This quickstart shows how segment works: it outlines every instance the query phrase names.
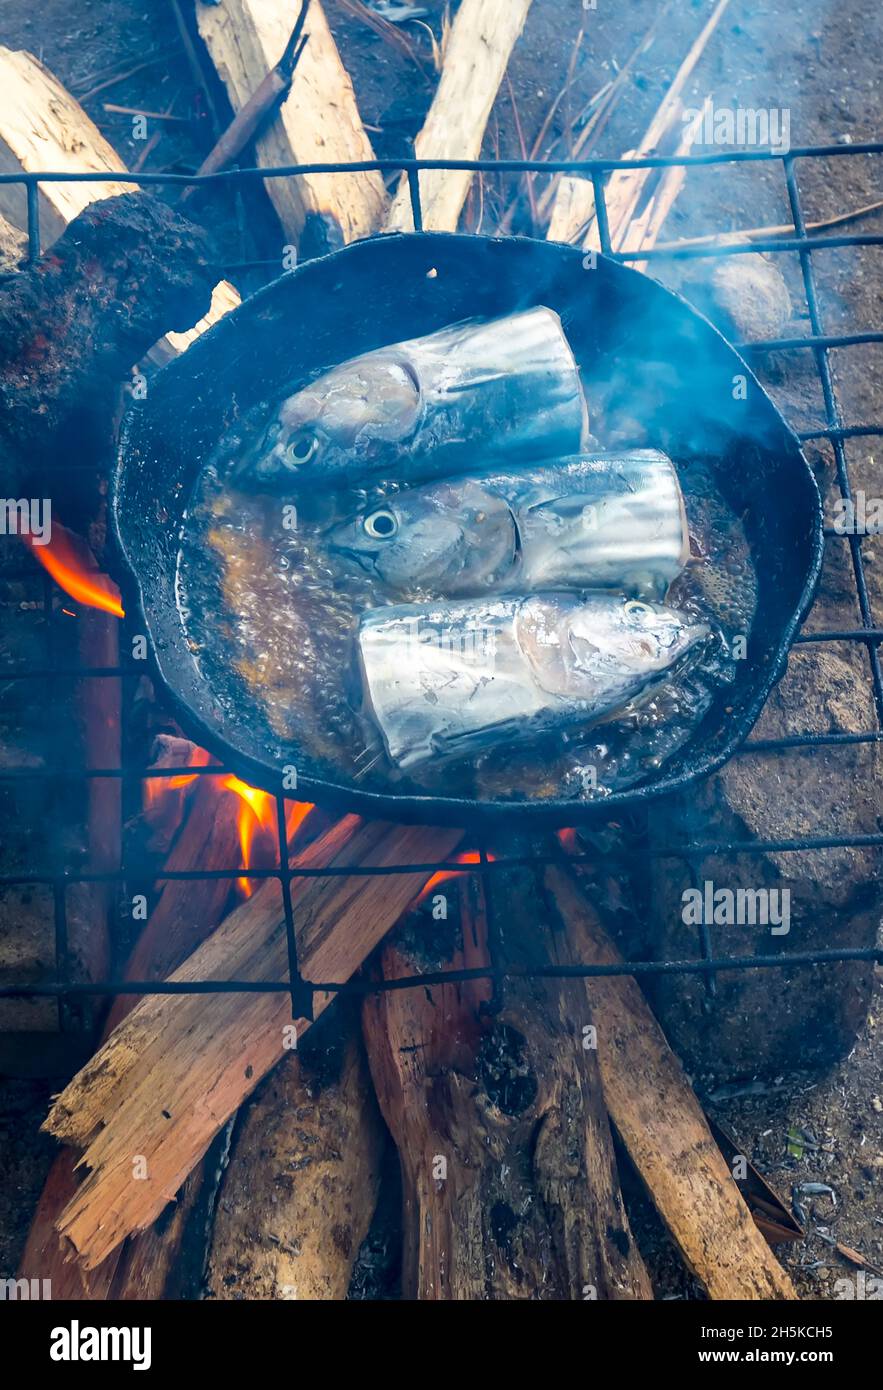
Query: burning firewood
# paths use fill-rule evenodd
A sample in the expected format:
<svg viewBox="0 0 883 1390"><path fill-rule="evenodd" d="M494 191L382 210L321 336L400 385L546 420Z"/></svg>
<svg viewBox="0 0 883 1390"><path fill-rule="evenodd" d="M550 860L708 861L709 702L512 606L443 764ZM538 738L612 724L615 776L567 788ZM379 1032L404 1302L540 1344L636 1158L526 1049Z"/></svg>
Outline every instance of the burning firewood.
<svg viewBox="0 0 883 1390"><path fill-rule="evenodd" d="M319 0L312 0L305 26L306 45L298 61L289 93L277 112L255 140L259 165L273 167L301 163L370 161L375 157L358 111L350 79L345 70ZM282 55L300 10L287 1L223 0L217 4L197 4L198 28L235 111L244 108ZM324 225L324 240L332 246L374 233L382 223L387 202L382 178L376 171L345 175L323 174L267 181L267 190L287 236L296 246L308 218L315 218Z"/></svg>
<svg viewBox="0 0 883 1390"><path fill-rule="evenodd" d="M127 1236L153 1222L206 1150L213 1137L271 1067L286 1055L286 1044L308 1026L308 1020L291 1021L290 997L284 992L243 994L232 990L214 995L209 1009L200 994L145 998L57 1099L45 1126L53 1135L82 1149L88 1174L57 1224L60 1232L71 1239L87 1270L95 1267ZM292 888L302 973L315 982L345 982L388 931L429 876L425 870L389 875L313 877L296 881ZM229 917L170 979L182 985L204 980L283 981L287 973L287 940L279 886L270 880ZM346 817L299 857L297 866L311 870L348 866L382 867L446 856L455 846L462 831L422 827L393 827ZM332 996L319 993L313 1003L318 1014ZM134 1176L132 1152L144 1161Z"/></svg>
<svg viewBox="0 0 883 1390"><path fill-rule="evenodd" d="M329 1040L324 1019L298 1055L290 1054L262 1084L238 1125L217 1206L208 1263L208 1292L214 1298L326 1300L346 1298L355 1258L368 1231L377 1201L385 1136L360 1037L357 1013L343 1008L326 1021L336 1026Z"/></svg>
<svg viewBox="0 0 883 1390"><path fill-rule="evenodd" d="M585 987L598 1037L597 1053L606 1103L612 1119L661 1216L676 1241L687 1264L713 1299L795 1299L792 1282L772 1255L741 1196L679 1062L670 1049L637 984L631 976L587 978ZM583 964L622 964L622 960L569 871L557 865L547 868L545 886L561 917L574 958Z"/></svg>
<svg viewBox="0 0 883 1390"><path fill-rule="evenodd" d="M178 965L219 922L230 890L229 881L210 878L194 881L168 880L123 973L127 979L157 979ZM74 1261L54 1230L54 1223L77 1189L76 1160L72 1150L64 1150L55 1161L35 1214L22 1262L22 1272L52 1278L53 1298L106 1298L117 1270L118 1251L89 1275ZM190 814L165 867L170 871L197 865L208 870L225 868L235 861L238 844L235 797L220 798L214 778L200 780ZM155 769L180 766L181 743L194 754L199 752L191 742L175 740L161 742ZM115 1002L103 1029L106 1038L137 1002L137 995L122 995ZM167 1246L181 1236L177 1218L173 1229L163 1237ZM152 1260L146 1263L156 1280L156 1249ZM139 1264L137 1252L133 1252L133 1263ZM186 1205L179 1200L180 1215Z"/></svg>
<svg viewBox="0 0 883 1390"><path fill-rule="evenodd" d="M621 1198L595 1053L583 1047L582 1021L590 1019L582 989L568 982L524 979L507 984L505 1007L496 1017L482 1012L491 991L486 980L380 993L365 1001L363 1019L371 1066L383 1113L398 1145L402 1168L405 1234L403 1296L430 1299L588 1298L617 1299L652 1298L649 1280L631 1234ZM453 894L460 909L445 926L415 912L381 953L381 970L386 979L452 968L478 969L488 965L486 909L476 881L467 877ZM515 935L526 964L548 964L557 952L526 874L504 889L500 876L494 878L495 897L506 890L507 948ZM451 892L434 885L427 907L450 900Z"/></svg>
<svg viewBox="0 0 883 1390"><path fill-rule="evenodd" d="M451 27L438 88L423 127L414 144L416 158L478 160L488 120L514 48L524 26L532 0L463 0ZM470 171L425 171L419 179L425 229L455 231L473 178ZM403 180L392 205L387 223L387 230L414 230L407 178Z"/></svg>

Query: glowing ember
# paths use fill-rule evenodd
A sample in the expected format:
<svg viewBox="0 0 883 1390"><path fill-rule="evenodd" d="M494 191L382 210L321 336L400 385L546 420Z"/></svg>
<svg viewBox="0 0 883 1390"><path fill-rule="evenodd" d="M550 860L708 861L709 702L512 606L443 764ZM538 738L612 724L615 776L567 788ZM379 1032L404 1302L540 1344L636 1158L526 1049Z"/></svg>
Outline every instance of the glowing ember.
<svg viewBox="0 0 883 1390"><path fill-rule="evenodd" d="M35 545L28 534L21 537L30 547L33 555L41 563L61 589L79 603L108 612L119 618L125 617L118 589L111 579L96 568L94 559L85 543L73 533L53 521L51 537L47 544Z"/></svg>
<svg viewBox="0 0 883 1390"><path fill-rule="evenodd" d="M556 832L559 842L564 850L569 853L574 853L578 850L577 833L576 828L565 828Z"/></svg>

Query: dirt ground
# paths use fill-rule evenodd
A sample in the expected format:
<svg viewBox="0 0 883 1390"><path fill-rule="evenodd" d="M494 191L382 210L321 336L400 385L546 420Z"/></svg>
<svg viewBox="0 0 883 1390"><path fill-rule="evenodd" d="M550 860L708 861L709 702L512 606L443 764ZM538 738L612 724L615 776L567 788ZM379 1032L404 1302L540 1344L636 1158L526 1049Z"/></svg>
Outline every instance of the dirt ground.
<svg viewBox="0 0 883 1390"><path fill-rule="evenodd" d="M870 1019L849 1057L824 1074L783 1075L777 1084L705 1097L710 1111L735 1131L747 1155L787 1200L804 1183L825 1184L832 1192L795 1193L811 1234L779 1252L803 1297L836 1298L836 1282L858 1273L833 1247L837 1240L883 1268L883 1062L879 1042L883 1018L879 987ZM854 144L879 138L879 56L883 25L878 0L793 0L733 0L687 91L688 106L713 93L715 105L789 109L792 146ZM131 116L106 111L105 103L170 113L180 120L153 123L145 169L194 170L213 141L213 118L187 60L169 4L119 0L6 0L0 20L0 43L37 52L77 96L130 165L144 154L144 144L132 138ZM513 102L529 149L570 72L573 81L539 149L562 155L564 126L626 61L660 7L638 0L597 0L597 10L584 10L578 0L536 0L490 124L486 152L516 158L520 153ZM407 154L431 95L431 47L426 29L405 25L426 72L328 0L326 8L379 156ZM37 1130L55 1083L0 1079L0 1276L13 1273L53 1147ZM663 233L666 239L791 221L784 187L777 167L694 171ZM590 153L618 156L637 142L712 4L675 0L661 16L652 47L637 60L627 96ZM852 248L814 256L824 332L879 330L883 303L883 259L880 248ZM858 156L797 166L805 215L810 222L860 207L880 197L880 157ZM280 234L264 194L255 188L242 203L225 190L204 214L217 233L226 265L279 257ZM883 347L865 345L833 354L837 393L847 423L871 423L883 417ZM658 1298L699 1295L635 1181L626 1189L637 1238L648 1259ZM809 354L790 353L763 364L766 381L797 430L824 425L822 398ZM818 603L809 625L851 627L860 620L845 547L830 547ZM879 441L870 436L847 444L852 486L883 496ZM488 232L519 190L488 183L466 209L466 224ZM874 619L883 624L883 536L863 542ZM789 336L810 332L796 255L777 256L795 306ZM829 451L809 446L808 455L825 483L833 473ZM258 286L263 271L228 271L246 294ZM427 25L439 35L444 0L426 0ZM512 212L513 230L530 229L524 196ZM216 120L222 127L229 115L222 92L214 91ZM881 231L879 214L857 230ZM571 71L572 56L581 26L585 32Z"/></svg>

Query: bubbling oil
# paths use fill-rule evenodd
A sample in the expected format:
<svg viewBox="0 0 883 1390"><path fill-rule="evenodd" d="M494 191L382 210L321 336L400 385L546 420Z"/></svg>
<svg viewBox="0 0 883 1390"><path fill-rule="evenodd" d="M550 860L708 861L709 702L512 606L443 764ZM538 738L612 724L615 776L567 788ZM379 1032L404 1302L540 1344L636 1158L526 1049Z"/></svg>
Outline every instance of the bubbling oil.
<svg viewBox="0 0 883 1390"><path fill-rule="evenodd" d="M460 763L430 764L405 776L389 764L376 729L362 714L355 658L360 613L391 601L367 574L339 573L323 548L322 532L381 495L379 489L285 497L246 493L235 487L229 448L220 451L201 472L184 525L178 571L181 616L195 660L222 710L260 732L274 757L309 756L325 776L339 775L366 790L418 791L445 796L515 801L545 799L599 800L648 778L688 741L717 695L736 678L739 638L748 638L757 608L758 581L744 527L717 491L711 464L696 459L680 465L694 559L669 590L668 603L711 625L714 635L698 661L657 687L649 697L605 724L542 740L494 749Z"/></svg>

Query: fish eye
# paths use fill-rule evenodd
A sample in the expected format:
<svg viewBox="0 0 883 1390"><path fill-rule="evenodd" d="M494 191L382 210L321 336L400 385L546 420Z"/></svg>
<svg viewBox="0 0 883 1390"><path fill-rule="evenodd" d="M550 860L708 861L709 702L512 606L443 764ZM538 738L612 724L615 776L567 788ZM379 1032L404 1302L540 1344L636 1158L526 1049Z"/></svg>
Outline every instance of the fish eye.
<svg viewBox="0 0 883 1390"><path fill-rule="evenodd" d="M387 508L381 508L365 517L363 521L363 528L367 536L372 539L388 539L395 535L398 529L398 522L394 513Z"/></svg>
<svg viewBox="0 0 883 1390"><path fill-rule="evenodd" d="M319 450L319 441L313 433L303 432L294 436L287 446L285 452L287 460L294 466L300 466L310 461Z"/></svg>
<svg viewBox="0 0 883 1390"><path fill-rule="evenodd" d="M651 616L653 611L649 605L638 600L628 600L625 605L625 611L630 617L641 620Z"/></svg>

